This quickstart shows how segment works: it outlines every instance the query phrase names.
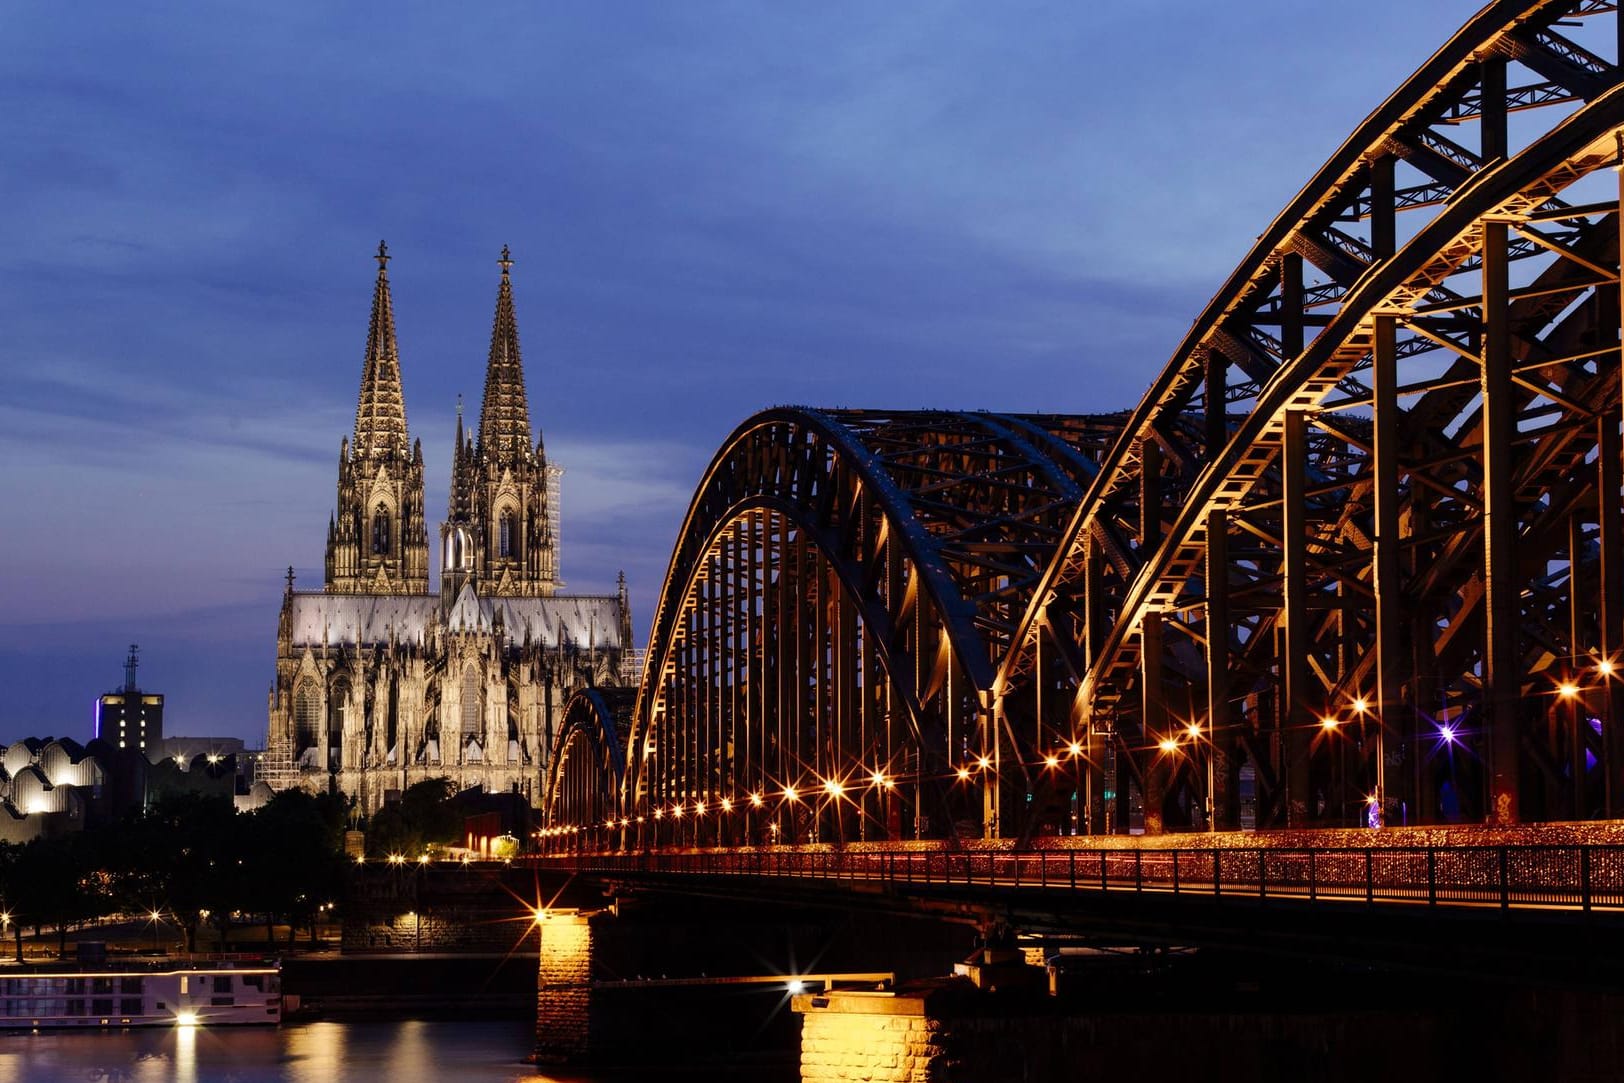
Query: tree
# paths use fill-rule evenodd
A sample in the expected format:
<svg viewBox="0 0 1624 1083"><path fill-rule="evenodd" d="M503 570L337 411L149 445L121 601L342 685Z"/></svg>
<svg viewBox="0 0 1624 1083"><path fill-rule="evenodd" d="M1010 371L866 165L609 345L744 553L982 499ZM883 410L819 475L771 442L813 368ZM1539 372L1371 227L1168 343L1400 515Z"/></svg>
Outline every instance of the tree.
<svg viewBox="0 0 1624 1083"><path fill-rule="evenodd" d="M166 899L186 935L188 951L196 952L198 924L218 914L221 931L231 911L240 908L244 900L244 864L248 851L244 834L229 797L182 792L164 796L136 824L131 838L129 866L145 870L160 898Z"/></svg>
<svg viewBox="0 0 1624 1083"><path fill-rule="evenodd" d="M291 932L299 923L309 923L314 937L314 919L322 903L341 894L345 871L342 844L347 808L341 799L325 795L316 797L297 789L277 792L267 804L246 819L247 850L252 856L246 870L246 885L251 902L245 908L264 913L268 943L274 942L273 923L278 916L287 919Z"/></svg>
<svg viewBox="0 0 1624 1083"><path fill-rule="evenodd" d="M113 877L103 861L97 840L76 832L57 836L36 838L21 846L6 846L0 872L4 877L4 893L16 939L17 955L20 960L22 928L54 924L59 938L59 953L66 955L66 935L71 926L114 910Z"/></svg>
<svg viewBox="0 0 1624 1083"><path fill-rule="evenodd" d="M372 818L367 831L366 849L370 856L385 857L393 854L418 855L433 846L443 846L459 840L462 833L462 817L455 803L456 786L449 778L439 777L414 784L403 793L401 800L380 810Z"/></svg>

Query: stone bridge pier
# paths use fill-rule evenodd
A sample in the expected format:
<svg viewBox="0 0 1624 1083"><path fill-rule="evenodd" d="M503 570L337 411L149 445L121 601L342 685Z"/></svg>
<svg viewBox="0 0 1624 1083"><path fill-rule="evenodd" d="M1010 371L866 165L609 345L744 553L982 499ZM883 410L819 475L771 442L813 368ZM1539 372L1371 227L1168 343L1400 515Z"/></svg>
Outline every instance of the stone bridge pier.
<svg viewBox="0 0 1624 1083"><path fill-rule="evenodd" d="M946 975L974 944L973 928L925 919L671 897L605 898L600 906L543 910L536 920L538 961L534 1059L539 1063L624 1065L690 1062L784 1061L798 1047L800 1018L790 1006L797 993L845 982L865 988L894 987L895 982Z"/></svg>

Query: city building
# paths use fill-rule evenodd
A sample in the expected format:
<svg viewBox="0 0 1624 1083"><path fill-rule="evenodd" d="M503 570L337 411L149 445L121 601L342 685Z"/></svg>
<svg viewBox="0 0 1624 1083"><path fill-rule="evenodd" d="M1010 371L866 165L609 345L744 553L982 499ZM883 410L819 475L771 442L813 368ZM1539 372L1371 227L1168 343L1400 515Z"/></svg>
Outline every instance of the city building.
<svg viewBox="0 0 1624 1083"><path fill-rule="evenodd" d="M160 747L163 737L164 698L161 694L143 691L137 685L138 645L131 644L125 665L125 680L123 688L98 696L95 708L94 737L108 741L113 747L134 749L144 754L155 752Z"/></svg>
<svg viewBox="0 0 1624 1083"><path fill-rule="evenodd" d="M87 825L106 822L130 810L145 806L147 761L136 749L122 748L99 737L83 745L69 737L27 737L0 748L0 842L19 843L43 836L81 830Z"/></svg>
<svg viewBox="0 0 1624 1083"><path fill-rule="evenodd" d="M328 523L323 590L299 591L290 567L279 619L276 679L270 694L267 745L257 776L274 787L342 791L368 813L417 781L447 775L459 788L518 794L533 803L565 700L579 686L620 684L631 667L631 624L624 579L615 595L561 595L558 548L561 473L530 424L510 273L512 262L504 247L480 416L472 432L465 431L459 403L447 515L442 523L439 590L431 590L421 445L409 438L385 247L381 245L353 435L340 444L336 511Z"/></svg>
<svg viewBox="0 0 1624 1083"><path fill-rule="evenodd" d="M155 763L170 759L183 769L187 769L201 759L205 764L215 764L230 755L244 762L246 750L244 741L240 738L220 736L189 736L178 735L164 738L149 758Z"/></svg>

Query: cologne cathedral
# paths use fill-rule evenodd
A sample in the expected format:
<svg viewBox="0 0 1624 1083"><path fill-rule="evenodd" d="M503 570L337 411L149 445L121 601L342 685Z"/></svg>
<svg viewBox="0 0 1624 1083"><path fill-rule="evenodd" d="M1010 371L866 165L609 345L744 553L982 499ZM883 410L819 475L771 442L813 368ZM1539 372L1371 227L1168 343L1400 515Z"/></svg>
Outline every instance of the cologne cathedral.
<svg viewBox="0 0 1624 1083"><path fill-rule="evenodd" d="M561 595L558 558L560 475L530 425L510 278L511 261L505 247L480 415L472 432L465 431L459 404L447 515L442 524L439 591L431 591L421 446L408 432L385 249L382 243L353 435L340 443L336 511L329 520L322 591L296 591L291 568L279 616L276 682L270 696L267 750L262 776L274 787L331 790L351 796L366 815L415 782L446 775L460 788L522 794L533 803L567 697L581 686L613 686L633 678L630 617L623 576L616 596Z"/></svg>

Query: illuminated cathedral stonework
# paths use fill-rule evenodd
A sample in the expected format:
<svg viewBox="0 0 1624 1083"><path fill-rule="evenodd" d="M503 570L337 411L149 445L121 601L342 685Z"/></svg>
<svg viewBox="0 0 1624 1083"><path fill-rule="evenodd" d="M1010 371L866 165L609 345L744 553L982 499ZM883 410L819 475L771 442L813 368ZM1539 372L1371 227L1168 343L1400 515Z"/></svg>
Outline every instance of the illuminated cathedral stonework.
<svg viewBox="0 0 1624 1083"><path fill-rule="evenodd" d="M322 592L295 591L291 568L280 614L276 682L270 696L265 777L274 787L337 791L353 797L365 814L417 781L448 775L459 788L523 794L533 802L567 696L579 687L619 685L632 657L630 617L623 577L616 595L573 596L558 594L559 468L548 463L540 436L532 441L506 248L504 253L480 418L473 434L465 433L459 405L447 517L441 526L441 589L430 592L421 445L409 438L387 270L388 252L382 244L353 437L341 442L336 512L329 521Z"/></svg>

